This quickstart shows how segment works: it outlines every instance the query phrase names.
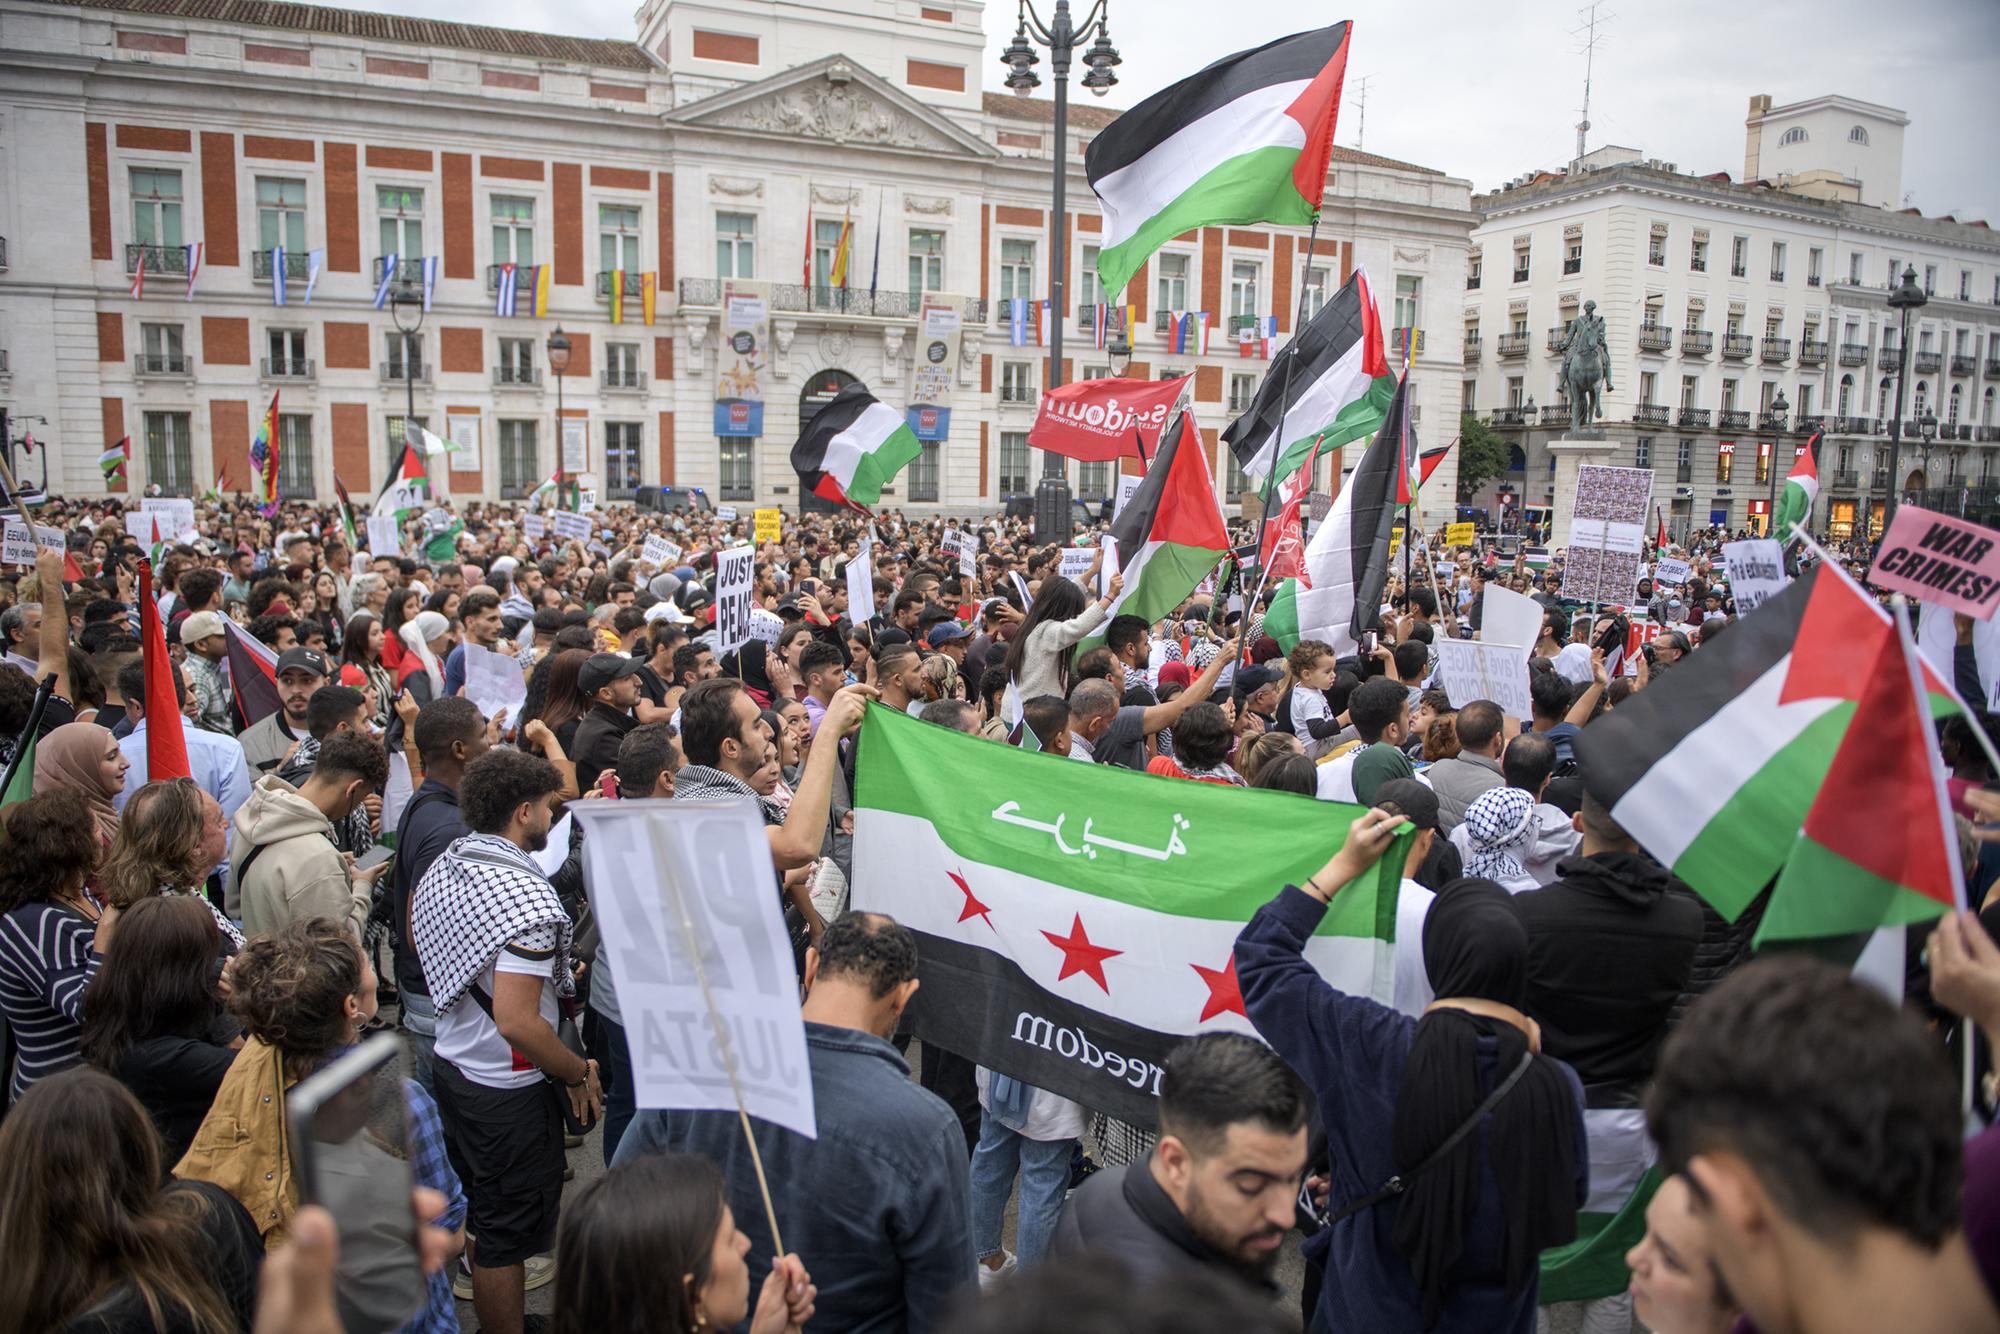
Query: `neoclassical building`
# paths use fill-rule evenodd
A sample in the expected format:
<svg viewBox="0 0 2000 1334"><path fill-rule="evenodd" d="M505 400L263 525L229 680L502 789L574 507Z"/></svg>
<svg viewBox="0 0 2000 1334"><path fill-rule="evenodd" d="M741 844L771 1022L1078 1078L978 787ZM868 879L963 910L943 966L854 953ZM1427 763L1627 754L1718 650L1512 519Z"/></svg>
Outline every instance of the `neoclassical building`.
<svg viewBox="0 0 2000 1334"><path fill-rule="evenodd" d="M275 398L281 485L300 494L372 493L391 467L409 415L459 447L432 462L439 484L464 497L523 496L562 464L614 500L644 485L700 486L724 502L798 503L789 453L803 415L852 380L911 414L927 444L890 499L923 512L986 511L1031 488L1042 461L1025 443L1050 354L1013 319L1015 297L1037 306L1051 290L1051 102L982 92L982 4L960 0L648 0L631 42L567 37L256 0L0 0L0 405L49 452L13 462L68 494L102 489L101 450L131 440L130 484L184 494L247 485L249 445ZM1169 243L1120 295L1096 290L1094 201L1082 174L1082 148L1116 113L1086 101L1071 114L1065 380L1110 373L1096 330L1098 303L1131 308L1131 376L1196 375L1197 412L1226 499L1242 484L1216 434L1252 395L1269 361L1240 354L1234 330L1270 314L1288 331L1303 290L1309 308L1363 264L1391 328L1415 328L1418 434L1428 446L1454 437L1462 389L1456 340L1437 337L1463 287L1473 217L1468 183L1431 169L1337 148L1311 262L1302 228L1205 228ZM1209 351L1170 351L1167 310L1209 311ZM1110 466L1068 465L1083 496L1111 492ZM1451 507L1450 473L1425 489L1435 519ZM571 349L559 376L547 348L559 325Z"/></svg>

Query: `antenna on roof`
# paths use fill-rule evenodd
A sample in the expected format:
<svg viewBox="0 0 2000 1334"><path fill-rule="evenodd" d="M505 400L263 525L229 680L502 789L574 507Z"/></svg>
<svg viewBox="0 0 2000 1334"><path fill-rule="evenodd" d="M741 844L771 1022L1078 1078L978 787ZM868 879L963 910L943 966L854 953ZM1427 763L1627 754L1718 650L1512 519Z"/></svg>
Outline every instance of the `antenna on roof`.
<svg viewBox="0 0 2000 1334"><path fill-rule="evenodd" d="M1364 147L1366 102L1370 84L1376 76L1371 74L1353 80L1354 90L1352 98L1357 112L1357 135L1355 147L1358 152Z"/></svg>
<svg viewBox="0 0 2000 1334"><path fill-rule="evenodd" d="M1584 21L1570 33L1581 41L1579 52L1586 56L1586 69L1580 118L1576 126L1577 140L1576 158L1581 159L1586 152L1586 134L1591 127L1589 109L1595 49L1604 41L1599 32L1600 26L1607 24L1617 16L1610 13L1599 15L1600 0L1595 0L1586 7L1578 10Z"/></svg>

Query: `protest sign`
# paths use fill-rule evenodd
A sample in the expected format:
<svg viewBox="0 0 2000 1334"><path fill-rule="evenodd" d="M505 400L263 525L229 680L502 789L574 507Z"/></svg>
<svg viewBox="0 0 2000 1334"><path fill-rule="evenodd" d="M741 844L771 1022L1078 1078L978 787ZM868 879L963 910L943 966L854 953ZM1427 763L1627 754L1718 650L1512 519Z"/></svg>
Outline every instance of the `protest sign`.
<svg viewBox="0 0 2000 1334"><path fill-rule="evenodd" d="M1111 377L1078 381L1045 391L1039 401L1036 418L1026 441L1032 447L1087 461L1106 461L1123 456L1149 457L1157 453L1158 443L1174 405L1187 390L1192 376L1183 376L1172 380L1156 381Z"/></svg>
<svg viewBox="0 0 2000 1334"><path fill-rule="evenodd" d="M1112 517L1115 522L1144 479L1143 475L1120 474L1118 482Z"/></svg>
<svg viewBox="0 0 2000 1334"><path fill-rule="evenodd" d="M1496 642L1441 639L1435 645L1439 653L1438 677L1456 709L1478 699L1491 700L1508 716L1523 720L1532 716L1526 656L1521 646Z"/></svg>
<svg viewBox="0 0 2000 1334"><path fill-rule="evenodd" d="M1629 603L1635 593L1645 538L1644 526L1650 507L1654 474L1650 468L1624 468L1587 464L1580 466L1563 571L1562 598L1591 603Z"/></svg>
<svg viewBox="0 0 2000 1334"><path fill-rule="evenodd" d="M545 517L541 513L530 512L523 515L522 520L523 536L530 540L540 540L546 535L547 529Z"/></svg>
<svg viewBox="0 0 2000 1334"><path fill-rule="evenodd" d="M587 893L603 925L601 949L617 982L629 1048L636 1105L643 1109L738 1110L812 1138L816 1133L812 1088L792 957L775 896L769 893L770 853L761 818L750 801L623 800L573 803L570 810L582 825Z"/></svg>
<svg viewBox="0 0 2000 1334"><path fill-rule="evenodd" d="M1692 569L1690 562L1680 559L1662 557L1656 564L1654 574L1655 587L1670 586L1676 587L1685 585L1691 575Z"/></svg>
<svg viewBox="0 0 2000 1334"><path fill-rule="evenodd" d="M464 696L478 707L482 715L490 719L503 711L511 720L525 702L527 690L523 668L516 659L505 654L468 642L463 646L464 678Z"/></svg>
<svg viewBox="0 0 2000 1334"><path fill-rule="evenodd" d="M739 647L751 637L751 621L754 550L744 547L717 552L716 559L718 573L716 589L715 652L719 657Z"/></svg>
<svg viewBox="0 0 2000 1334"><path fill-rule="evenodd" d="M750 638L759 639L769 645L775 646L784 628L784 621L779 615L762 608L753 608L749 615Z"/></svg>
<svg viewBox="0 0 2000 1334"><path fill-rule="evenodd" d="M845 566L845 578L848 595L848 615L853 625L864 626L875 616L872 564L872 542L864 541L859 546L857 553Z"/></svg>
<svg viewBox="0 0 2000 1334"><path fill-rule="evenodd" d="M440 533L450 529L455 520L450 511L442 507L433 507L422 515L423 524L429 532Z"/></svg>
<svg viewBox="0 0 2000 1334"><path fill-rule="evenodd" d="M961 576L968 579L977 577L977 557L979 546L979 538L977 532L967 531L962 533L959 554L959 568Z"/></svg>
<svg viewBox="0 0 2000 1334"><path fill-rule="evenodd" d="M949 560L957 558L961 548L961 536L959 528L948 526L942 530L939 547L939 557Z"/></svg>
<svg viewBox="0 0 2000 1334"><path fill-rule="evenodd" d="M1062 577L1079 583L1084 579L1097 555L1096 549L1088 547L1072 547L1064 547L1060 552L1058 573Z"/></svg>
<svg viewBox="0 0 2000 1334"><path fill-rule="evenodd" d="M1723 544L1722 551L1738 616L1746 615L1783 590L1788 581L1784 573L1780 544L1776 539L1752 539Z"/></svg>
<svg viewBox="0 0 2000 1334"><path fill-rule="evenodd" d="M35 564L39 548L53 551L59 554L65 550L65 539L62 529L40 525L29 526L11 515L5 520L4 535L0 537L0 563L14 565L31 566Z"/></svg>
<svg viewBox="0 0 2000 1334"><path fill-rule="evenodd" d="M123 515L123 524L128 536L140 544L150 548L157 541L171 540L168 521L164 516L143 512L129 512Z"/></svg>
<svg viewBox="0 0 2000 1334"><path fill-rule="evenodd" d="M1109 534L1104 534L1101 539L1103 559L1099 571L1099 584L1098 597L1111 597L1110 580L1120 570L1116 538Z"/></svg>
<svg viewBox="0 0 2000 1334"><path fill-rule="evenodd" d="M397 748L388 757L388 775L382 795L381 824L382 829L392 830L398 827L403 813L414 796L413 779L407 755L403 749Z"/></svg>
<svg viewBox="0 0 2000 1334"><path fill-rule="evenodd" d="M1899 506L1869 571L1868 582L1879 588L1902 592L1919 600L1939 604L1981 620L1992 619L2000 598L2000 544L1993 530L1952 516L1906 504Z"/></svg>
<svg viewBox="0 0 2000 1334"><path fill-rule="evenodd" d="M550 525L556 537L564 541L589 539L592 532L592 521L584 514L567 511L556 511L549 517Z"/></svg>
<svg viewBox="0 0 2000 1334"><path fill-rule="evenodd" d="M1476 540L1476 525L1471 522L1454 522L1447 525L1445 541L1447 546L1471 546Z"/></svg>
<svg viewBox="0 0 2000 1334"><path fill-rule="evenodd" d="M759 543L781 541L782 509L773 508L759 508L753 511L754 529L754 540Z"/></svg>
<svg viewBox="0 0 2000 1334"><path fill-rule="evenodd" d="M192 541L200 537L196 524L194 503L192 499L171 497L144 497L141 503L142 512L157 513L161 516L163 534L177 541Z"/></svg>
<svg viewBox="0 0 2000 1334"><path fill-rule="evenodd" d="M401 551L400 533L396 519L391 515L369 515L366 530L370 553L376 555L399 555ZM540 515L531 516L539 526Z"/></svg>
<svg viewBox="0 0 2000 1334"><path fill-rule="evenodd" d="M716 506L715 513L716 520L726 523L733 523L737 518L737 511L735 507L730 505Z"/></svg>
<svg viewBox="0 0 2000 1334"><path fill-rule="evenodd" d="M1539 642L1545 613L1543 607L1531 598L1490 582L1484 587L1481 620L1480 641L1522 645L1523 659L1532 656L1534 646Z"/></svg>
<svg viewBox="0 0 2000 1334"><path fill-rule="evenodd" d="M642 547L641 562L652 565L657 571L674 567L683 552L680 546L661 536L654 534L646 537Z"/></svg>

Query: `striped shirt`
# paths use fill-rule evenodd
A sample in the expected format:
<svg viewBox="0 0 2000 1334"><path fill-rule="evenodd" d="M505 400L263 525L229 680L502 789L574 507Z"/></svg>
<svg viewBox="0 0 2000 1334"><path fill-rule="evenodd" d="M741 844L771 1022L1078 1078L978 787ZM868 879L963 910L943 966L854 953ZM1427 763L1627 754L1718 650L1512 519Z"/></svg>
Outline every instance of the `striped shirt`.
<svg viewBox="0 0 2000 1334"><path fill-rule="evenodd" d="M80 1063L80 1026L85 988L103 958L92 949L96 925L73 911L47 902L24 903L0 918L0 1008L18 1046L18 1056L9 1096L15 1100L35 1081Z"/></svg>

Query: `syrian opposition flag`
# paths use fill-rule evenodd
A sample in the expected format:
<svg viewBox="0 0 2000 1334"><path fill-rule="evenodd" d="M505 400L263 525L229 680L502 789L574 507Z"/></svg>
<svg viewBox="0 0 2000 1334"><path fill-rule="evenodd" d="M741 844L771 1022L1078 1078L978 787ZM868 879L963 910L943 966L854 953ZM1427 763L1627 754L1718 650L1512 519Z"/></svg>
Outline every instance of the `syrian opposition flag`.
<svg viewBox="0 0 2000 1334"><path fill-rule="evenodd" d="M278 710L280 703L276 685L277 657L275 651L249 634L224 613L225 638L233 704L243 729L251 726Z"/></svg>
<svg viewBox="0 0 2000 1334"><path fill-rule="evenodd" d="M806 423L790 457L805 489L829 501L865 512L880 501L882 487L921 453L921 446L902 414L877 399L859 382L845 387Z"/></svg>
<svg viewBox="0 0 2000 1334"><path fill-rule="evenodd" d="M1794 524L1810 527L1810 518L1818 493L1817 465L1823 433L1816 430L1798 455L1779 498L1771 532L1783 545L1789 545L1794 539L1791 531Z"/></svg>
<svg viewBox="0 0 2000 1334"><path fill-rule="evenodd" d="M373 507L373 515L401 517L405 512L419 508L429 503L431 488L424 461L415 448L406 442L398 471L382 491Z"/></svg>
<svg viewBox="0 0 2000 1334"><path fill-rule="evenodd" d="M1193 76L1160 91L1120 117L1093 139L1085 155L1086 174L1101 206L1104 227L1098 269L1106 292L1118 292L1160 244L1203 224L1268 222L1303 225L1311 221L1321 204L1348 53L1350 24L1344 22L1223 58Z"/></svg>
<svg viewBox="0 0 2000 1334"><path fill-rule="evenodd" d="M1357 653L1361 634L1376 624L1390 569L1389 547L1396 513L1407 406L1405 381L1392 396L1385 419L1306 548L1304 576L1279 582L1263 622L1264 633L1274 638L1287 653L1303 638L1323 640L1340 656Z"/></svg>
<svg viewBox="0 0 2000 1334"><path fill-rule="evenodd" d="M855 795L853 907L889 914L918 935L921 987L911 1008L917 1036L1000 1072L1138 1125L1155 1123L1159 1069L1176 1040L1201 1031L1250 1032L1233 963L1234 940L1250 916L1279 890L1316 872L1362 809L1280 793L1157 778L1112 766L1090 766L988 743L870 704L860 739ZM1398 877L1406 846L1400 842L1367 875L1342 889L1304 956L1339 990L1388 1004L1392 999Z"/></svg>
<svg viewBox="0 0 2000 1334"><path fill-rule="evenodd" d="M1302 464L1317 440L1333 450L1380 430L1397 382L1385 354L1379 315L1365 272L1358 270L1275 358L1248 411L1222 432L1245 475L1260 479L1274 471L1280 483Z"/></svg>
<svg viewBox="0 0 2000 1334"><path fill-rule="evenodd" d="M1079 642L1078 653L1103 642L1111 620L1120 615L1136 615L1155 623L1183 603L1229 550L1226 524L1219 508L1201 439L1191 414L1182 413L1177 429L1169 425L1145 476L1111 526L1124 584L1098 631Z"/></svg>
<svg viewBox="0 0 2000 1334"><path fill-rule="evenodd" d="M1801 831L1855 721L1864 692L1896 633L1888 613L1837 567L1821 562L1732 626L1729 634L1697 651L1580 733L1575 743L1582 780L1645 850L1693 887L1724 917L1733 921L1793 856ZM1949 682L1926 665L1921 670L1931 715L1966 711ZM1863 729L1874 772L1896 772L1884 738ZM1878 798L1847 810L1846 819L1873 823L1890 817Z"/></svg>

